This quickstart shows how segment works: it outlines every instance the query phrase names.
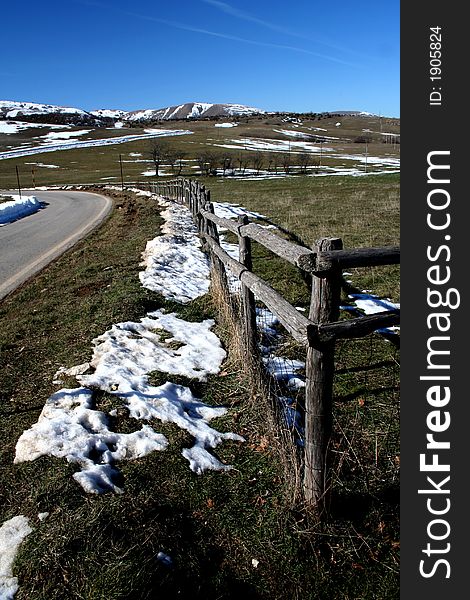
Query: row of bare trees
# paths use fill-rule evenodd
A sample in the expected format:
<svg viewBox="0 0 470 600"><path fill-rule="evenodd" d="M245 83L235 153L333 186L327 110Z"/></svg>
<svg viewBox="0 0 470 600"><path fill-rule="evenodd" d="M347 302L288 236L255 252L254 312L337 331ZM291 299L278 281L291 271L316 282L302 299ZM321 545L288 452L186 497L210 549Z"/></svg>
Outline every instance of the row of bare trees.
<svg viewBox="0 0 470 600"><path fill-rule="evenodd" d="M170 165L172 172L177 175L181 174L183 167L183 163L187 155L187 153L181 150L172 148L168 143L157 140L151 146L150 155L155 167L157 178L159 175L159 170L163 164Z"/></svg>
<svg viewBox="0 0 470 600"><path fill-rule="evenodd" d="M306 174L308 168L312 167L316 169L320 166L320 162L316 156L308 152L293 153L289 152L270 152L264 153L259 151L251 152L242 151L236 152L216 152L209 150L204 150L197 154L195 159L201 175L208 176L220 174L220 170L223 176L236 174L245 175L248 169L257 175L264 170L273 173L283 172L287 174L294 172ZM149 153L154 164L157 178L163 165L169 165L174 175L181 175L187 156L186 152L172 148L167 142L158 140L153 142Z"/></svg>

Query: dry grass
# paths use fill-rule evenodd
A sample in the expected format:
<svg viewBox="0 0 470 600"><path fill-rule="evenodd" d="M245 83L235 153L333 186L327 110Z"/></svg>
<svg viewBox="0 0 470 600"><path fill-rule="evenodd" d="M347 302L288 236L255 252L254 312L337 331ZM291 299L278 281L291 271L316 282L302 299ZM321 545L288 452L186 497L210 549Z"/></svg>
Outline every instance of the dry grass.
<svg viewBox="0 0 470 600"><path fill-rule="evenodd" d="M265 434L263 444L270 447L282 468L286 494L286 501L291 507L298 506L302 501L302 484L301 463L298 451L293 442L292 432L287 426L277 398L278 390L276 382L266 371L258 353L253 354L247 347L246 337L241 316L240 297L236 294L227 294L227 288L220 285L220 281L213 270L211 280L211 298L217 313L219 325L224 328L224 338L230 340L229 347L230 357L251 392L249 400L252 410L256 412L264 422Z"/></svg>

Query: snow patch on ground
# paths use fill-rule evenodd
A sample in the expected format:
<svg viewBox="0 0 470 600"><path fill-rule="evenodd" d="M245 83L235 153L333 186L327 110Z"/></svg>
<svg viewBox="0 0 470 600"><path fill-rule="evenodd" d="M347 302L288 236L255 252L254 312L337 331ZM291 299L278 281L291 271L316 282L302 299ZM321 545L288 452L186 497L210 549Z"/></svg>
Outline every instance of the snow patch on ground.
<svg viewBox="0 0 470 600"><path fill-rule="evenodd" d="M18 589L18 579L13 576L12 566L20 545L25 538L32 532L27 517L20 515L12 518L4 523L0 528L0 600L12 600Z"/></svg>
<svg viewBox="0 0 470 600"><path fill-rule="evenodd" d="M57 141L53 144L47 144L33 147L29 146L25 148L18 148L0 153L0 160L48 152L52 152L79 148L83 148L118 144L147 139L155 137L160 137L192 134L193 132L185 130L163 130L153 129L151 133L147 133L83 141L73 140L68 140Z"/></svg>
<svg viewBox="0 0 470 600"><path fill-rule="evenodd" d="M236 218L240 215L246 215L255 219L265 219L268 218L258 212L250 211L243 207L237 204L224 202L224 203L213 202L215 214L220 217L230 219Z"/></svg>
<svg viewBox="0 0 470 600"><path fill-rule="evenodd" d="M23 124L15 122L6 122L0 121L0 133L3 134L15 134L24 129L26 128Z"/></svg>
<svg viewBox="0 0 470 600"><path fill-rule="evenodd" d="M260 347L262 359L267 372L274 378L283 393L278 393L277 398L280 403L286 424L296 436L298 445L303 445L304 427L301 413L297 406L296 396L301 389L305 387L305 378L299 373L305 369L305 363L301 361L283 357L276 354L277 348L281 337L278 329L279 321L267 308L256 308L257 325L261 335L261 343Z"/></svg>
<svg viewBox="0 0 470 600"><path fill-rule="evenodd" d="M65 125L48 124L40 123L33 123L18 121L0 121L0 133L7 134L15 134L25 129L32 128L41 128L62 129L66 129L71 126Z"/></svg>
<svg viewBox="0 0 470 600"><path fill-rule="evenodd" d="M186 207L162 200L158 203L166 208L162 215L166 222L162 229L164 235L159 236L148 242L143 255L145 270L138 275L143 286L162 295L166 298L186 303L209 292L209 261L201 249L201 244L191 214Z"/></svg>
<svg viewBox="0 0 470 600"><path fill-rule="evenodd" d="M51 132L41 137L45 140L45 143L52 141L68 140L71 138L78 137L89 133L93 130L88 129L88 130L69 131L57 132Z"/></svg>
<svg viewBox="0 0 470 600"><path fill-rule="evenodd" d="M42 455L52 455L80 466L74 477L86 492L98 494L108 491L121 492L116 461L140 458L156 450L164 450L168 444L167 438L153 429L154 423L145 424L131 433L122 433L115 431L122 416L136 420L170 422L187 431L194 439L193 445L182 450L183 457L187 459L191 470L198 474L208 470L226 470L232 467L220 462L210 451L225 440L244 441L241 436L231 432L223 433L209 426L210 421L225 414L225 407L209 406L194 396L189 388L169 381L156 387L150 383L149 374L156 371L203 381L211 374L217 374L226 355L217 336L211 330L215 321L189 322L159 309L149 313L138 322L120 322L93 341L94 351L91 361L68 369L60 368L54 379L59 385L63 376L74 376L82 387L59 390L48 399L37 422L20 436L16 446L15 463L34 460ZM156 289L166 297L184 303L206 292L209 285L209 270L206 257L202 252L190 211L183 206L160 199L166 221L162 235L149 242L145 255L147 270L141 274L144 284ZM101 404L97 390L106 392L108 400Z"/></svg>
<svg viewBox="0 0 470 600"><path fill-rule="evenodd" d="M292 152L299 152L308 151L313 153L328 152L334 151L330 148L324 147L321 149L319 145L311 142L291 140L280 140L264 138L240 138L231 140L226 144L213 144L214 146L231 149L235 149L239 150L241 148L252 151Z"/></svg>
<svg viewBox="0 0 470 600"><path fill-rule="evenodd" d="M147 373L155 371L184 376L206 382L208 374L216 374L226 355L217 336L209 330L215 325L213 320L191 323L177 317L174 313L166 314L158 310L150 313L139 322L126 322L113 325L111 329L93 341L94 351L90 366L95 369L92 375L78 374L77 381L89 388L98 388L109 392L119 390L119 394L144 389L147 385Z"/></svg>
<svg viewBox="0 0 470 600"><path fill-rule="evenodd" d="M85 388L63 389L52 395L47 401L36 423L21 435L16 446L15 463L34 460L42 456L50 455L59 458L66 458L68 462L80 464L80 471L74 474L74 479L89 493L101 493L108 490L118 492L122 491L113 481L118 473L113 464L116 460L133 459L144 456L150 452L164 449L167 444L166 438L145 425L138 431L127 434L117 433L110 430L108 415L97 409L93 399L93 392Z"/></svg>
<svg viewBox="0 0 470 600"><path fill-rule="evenodd" d="M0 204L0 226L9 223L38 211L43 205L41 201L34 196L25 196L21 198L19 195L10 195L14 200L6 202Z"/></svg>
<svg viewBox="0 0 470 600"><path fill-rule="evenodd" d="M362 293L360 294L350 294L349 297L353 299L357 307L362 310L363 310L366 315L375 314L386 311L396 310L400 308L400 304L391 302L390 300L381 298L375 295L367 293Z"/></svg>
<svg viewBox="0 0 470 600"><path fill-rule="evenodd" d="M369 315L376 314L387 311L396 311L400 309L400 304L392 302L388 299L381 298L375 295L365 291L358 293L351 294L347 296L353 300L355 306L346 305L339 307L343 310L357 312L357 314L364 314ZM392 335L396 334L401 329L397 325L390 327L380 328L376 331L381 334Z"/></svg>
<svg viewBox="0 0 470 600"><path fill-rule="evenodd" d="M58 165L40 163L36 162L31 162L33 163L25 163L25 164L31 165L42 168L54 169L58 169L62 167L56 166Z"/></svg>
<svg viewBox="0 0 470 600"><path fill-rule="evenodd" d="M276 133L280 133L290 137L294 137L310 139L318 137L314 135L291 130L272 130ZM342 138L334 136L324 136L324 135L320 137L323 140L338 140ZM326 131L328 130L323 130Z"/></svg>

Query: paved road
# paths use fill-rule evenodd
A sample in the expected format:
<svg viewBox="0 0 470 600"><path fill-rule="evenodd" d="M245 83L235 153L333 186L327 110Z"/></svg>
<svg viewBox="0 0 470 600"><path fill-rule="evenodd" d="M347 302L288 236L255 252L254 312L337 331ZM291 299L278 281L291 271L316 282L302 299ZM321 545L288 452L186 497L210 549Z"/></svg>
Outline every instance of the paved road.
<svg viewBox="0 0 470 600"><path fill-rule="evenodd" d="M0 227L0 300L13 290L82 238L100 223L111 209L112 203L110 199L100 195L86 192L60 191L25 191L24 195L34 195L48 205L33 214Z"/></svg>

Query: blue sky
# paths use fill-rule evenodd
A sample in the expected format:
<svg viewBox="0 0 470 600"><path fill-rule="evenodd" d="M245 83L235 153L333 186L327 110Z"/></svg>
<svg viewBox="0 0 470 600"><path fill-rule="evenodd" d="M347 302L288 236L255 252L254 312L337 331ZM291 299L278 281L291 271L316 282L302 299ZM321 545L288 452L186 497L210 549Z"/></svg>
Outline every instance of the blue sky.
<svg viewBox="0 0 470 600"><path fill-rule="evenodd" d="M160 107L192 101L241 103L269 110L290 111L363 110L389 116L399 116L399 0L365 0L328 2L313 0L226 0L152 0L44 0L40 2L26 0L20 3L4 3L2 10L2 59L0 63L0 99L29 101L74 106L88 110L99 108L119 108L128 110Z"/></svg>

